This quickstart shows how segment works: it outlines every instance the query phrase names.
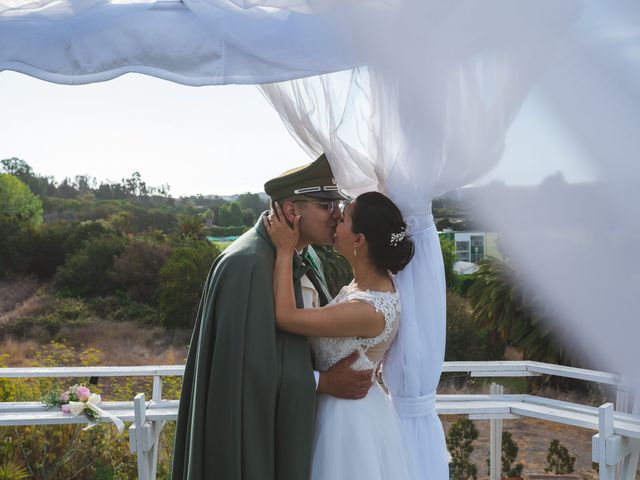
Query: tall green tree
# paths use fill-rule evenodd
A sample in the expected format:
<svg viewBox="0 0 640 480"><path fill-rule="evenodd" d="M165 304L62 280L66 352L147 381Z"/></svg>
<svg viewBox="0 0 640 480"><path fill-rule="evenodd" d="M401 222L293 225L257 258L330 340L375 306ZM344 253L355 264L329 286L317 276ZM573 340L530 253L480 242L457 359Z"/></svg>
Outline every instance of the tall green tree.
<svg viewBox="0 0 640 480"><path fill-rule="evenodd" d="M41 199L33 194L26 184L12 174L0 174L0 216L3 216L16 219L20 222L36 227L42 223L43 208Z"/></svg>
<svg viewBox="0 0 640 480"><path fill-rule="evenodd" d="M182 239L201 239L205 236L206 226L203 217L200 215L177 215L177 229L179 234Z"/></svg>
<svg viewBox="0 0 640 480"><path fill-rule="evenodd" d="M493 258L488 258L480 267L476 275L476 279L468 293L475 318L479 324L496 332L502 340L519 348L527 359L559 364L572 364L572 358L560 338L559 333L551 321L551 315L544 299L536 295L526 287L522 277L517 270L507 263Z"/></svg>

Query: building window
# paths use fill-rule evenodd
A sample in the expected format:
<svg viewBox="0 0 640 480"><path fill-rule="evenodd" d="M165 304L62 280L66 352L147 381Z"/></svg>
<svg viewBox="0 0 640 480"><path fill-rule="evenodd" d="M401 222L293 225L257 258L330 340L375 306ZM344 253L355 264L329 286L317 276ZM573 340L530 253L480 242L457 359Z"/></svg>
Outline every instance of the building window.
<svg viewBox="0 0 640 480"><path fill-rule="evenodd" d="M470 241L456 241L456 256L458 261L465 261L470 262Z"/></svg>
<svg viewBox="0 0 640 480"><path fill-rule="evenodd" d="M480 262L484 260L484 236L478 235L474 235L476 236L471 236L470 241L470 256L471 262L478 264Z"/></svg>

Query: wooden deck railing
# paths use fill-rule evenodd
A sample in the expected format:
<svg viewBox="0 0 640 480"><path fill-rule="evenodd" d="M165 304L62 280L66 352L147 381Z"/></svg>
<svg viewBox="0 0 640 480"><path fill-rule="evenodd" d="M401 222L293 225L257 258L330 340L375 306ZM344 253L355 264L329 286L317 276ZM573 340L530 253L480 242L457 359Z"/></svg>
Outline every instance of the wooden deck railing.
<svg viewBox="0 0 640 480"><path fill-rule="evenodd" d="M580 427L595 431L592 444L592 460L600 464L600 479L605 480L634 480L640 451L640 402L636 401L633 407L629 388L620 376L609 373L529 361L483 361L479 362L445 362L443 372L467 372L473 377L521 377L551 375L603 384L616 388L616 402L596 407L530 395L505 395L500 385L492 384L489 394L436 395L436 410L441 415L467 415L473 419L490 421L490 480L499 480L501 475L502 420L527 417ZM103 402L101 407L126 422L131 422L129 429L130 450L137 455L138 472L140 480L155 479L159 436L165 422L176 420L179 403L176 399L162 399L162 377L184 375L184 365L161 365L156 366L115 366L36 368L0 368L0 378L39 378L48 377L71 378L104 377L153 377L152 399L146 402L142 393L136 395L133 401ZM47 410L39 402L0 402L0 426L66 424L87 422L82 418L71 417L59 411Z"/></svg>

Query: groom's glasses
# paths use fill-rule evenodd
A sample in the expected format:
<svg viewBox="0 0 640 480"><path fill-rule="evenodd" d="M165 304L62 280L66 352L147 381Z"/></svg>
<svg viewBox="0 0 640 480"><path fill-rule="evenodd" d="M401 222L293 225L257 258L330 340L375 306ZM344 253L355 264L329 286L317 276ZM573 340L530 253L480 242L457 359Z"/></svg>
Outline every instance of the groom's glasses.
<svg viewBox="0 0 640 480"><path fill-rule="evenodd" d="M325 210L329 213L332 214L338 210L342 215L346 202L337 200L331 201L315 201L303 199L299 199L294 201L294 203L298 202L311 203L316 205Z"/></svg>

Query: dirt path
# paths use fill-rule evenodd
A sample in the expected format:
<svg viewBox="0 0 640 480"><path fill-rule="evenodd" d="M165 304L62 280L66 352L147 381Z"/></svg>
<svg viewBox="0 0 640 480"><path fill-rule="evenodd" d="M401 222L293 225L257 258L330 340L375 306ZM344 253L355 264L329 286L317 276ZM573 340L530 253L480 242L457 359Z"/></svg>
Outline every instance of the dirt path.
<svg viewBox="0 0 640 480"><path fill-rule="evenodd" d="M43 283L32 277L17 280L6 280L0 281L0 324L4 323L14 318L37 315L47 310L50 304L50 298L48 294L50 287L49 283Z"/></svg>

